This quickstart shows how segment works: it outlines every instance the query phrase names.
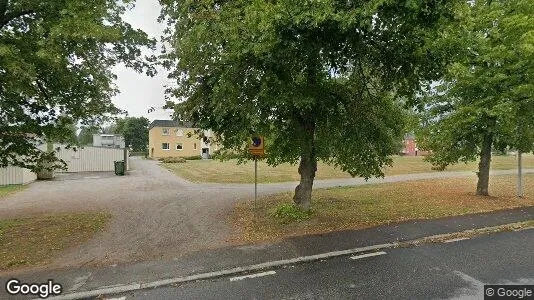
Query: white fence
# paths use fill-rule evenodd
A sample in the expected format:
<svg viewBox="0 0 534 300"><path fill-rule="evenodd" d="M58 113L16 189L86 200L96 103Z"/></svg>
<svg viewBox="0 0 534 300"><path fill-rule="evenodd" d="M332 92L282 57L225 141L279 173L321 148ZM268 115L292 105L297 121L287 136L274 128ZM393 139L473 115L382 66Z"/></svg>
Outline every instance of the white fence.
<svg viewBox="0 0 534 300"><path fill-rule="evenodd" d="M124 160L124 150L115 148L89 147L80 148L75 151L72 149L65 149L65 147L60 145L54 145L54 148L58 148L57 157L63 160L67 163L67 170L63 171L59 170L58 172L89 172L114 171L114 161ZM0 185L25 184L32 182L37 178L36 174L27 169L13 166L10 166L6 168L0 168ZM129 161L128 158L126 162L127 170L130 170Z"/></svg>
<svg viewBox="0 0 534 300"><path fill-rule="evenodd" d="M0 168L0 185L22 184L26 184L33 181L37 178L35 174L29 170L24 168L10 166L5 168Z"/></svg>
<svg viewBox="0 0 534 300"><path fill-rule="evenodd" d="M114 171L114 161L124 160L124 150L115 148L91 147L78 148L76 152L71 149L65 149L64 147L60 147L60 149L57 153L58 158L64 160L67 164L67 172L85 172ZM127 159L127 168L129 171L129 163Z"/></svg>

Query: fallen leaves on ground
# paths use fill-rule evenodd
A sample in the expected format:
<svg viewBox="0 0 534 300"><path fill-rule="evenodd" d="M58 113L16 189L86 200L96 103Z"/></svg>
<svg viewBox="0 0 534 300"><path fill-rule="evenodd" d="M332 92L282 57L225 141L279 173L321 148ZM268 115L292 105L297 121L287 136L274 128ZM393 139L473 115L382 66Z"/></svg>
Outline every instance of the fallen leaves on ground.
<svg viewBox="0 0 534 300"><path fill-rule="evenodd" d="M278 240L289 236L313 234L354 229L361 229L396 222L418 219L427 219L499 210L534 205L534 175L526 175L524 184L525 198L516 198L516 176L495 176L490 179L490 197L475 196L476 177L426 180L348 187L314 190L312 208L314 212L310 219L283 225L272 213L280 204L292 202L292 193L284 193L270 196L259 199L256 211L252 201L238 203L230 219L234 228L233 243L245 243Z"/></svg>

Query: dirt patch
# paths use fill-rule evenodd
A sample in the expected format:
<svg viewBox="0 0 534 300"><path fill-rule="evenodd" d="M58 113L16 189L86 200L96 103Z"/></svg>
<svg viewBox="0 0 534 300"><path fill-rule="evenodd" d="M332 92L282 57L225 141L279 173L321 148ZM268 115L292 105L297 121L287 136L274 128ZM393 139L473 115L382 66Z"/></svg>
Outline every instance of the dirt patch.
<svg viewBox="0 0 534 300"><path fill-rule="evenodd" d="M47 263L66 249L80 245L91 238L94 234L102 230L110 218L110 214L100 213L93 213L54 215L15 219L0 220L0 271L9 270L25 266L34 266L43 265Z"/></svg>
<svg viewBox="0 0 534 300"><path fill-rule="evenodd" d="M292 203L292 193L277 194L259 199L256 210L252 201L237 204L230 219L234 227L233 243L247 243L279 240L285 237L354 229L361 229L401 221L434 218L492 211L534 205L534 175L526 175L525 180L525 198L515 198L515 176L492 176L490 189L491 197L480 197L474 195L476 180L469 178L437 179L363 186L314 190L313 195L312 215L309 219L287 224L275 216L276 209L285 203Z"/></svg>

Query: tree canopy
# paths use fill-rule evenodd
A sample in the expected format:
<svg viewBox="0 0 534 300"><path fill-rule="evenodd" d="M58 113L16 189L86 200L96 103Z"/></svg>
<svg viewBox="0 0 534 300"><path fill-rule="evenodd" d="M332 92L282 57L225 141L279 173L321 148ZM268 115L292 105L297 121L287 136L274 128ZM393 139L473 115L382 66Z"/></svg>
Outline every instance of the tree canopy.
<svg viewBox="0 0 534 300"><path fill-rule="evenodd" d="M95 126L82 126L79 132L77 137L77 141L80 146L91 145L93 144L93 134L95 134L100 133L101 129Z"/></svg>
<svg viewBox="0 0 534 300"><path fill-rule="evenodd" d="M275 165L285 162L300 163L301 182L295 191L295 201L301 208L309 208L312 186L318 160L333 164L354 176L370 177L383 175L382 167L392 162L388 155L396 154L403 132L403 114L397 97L413 95L424 81L439 78L447 54L438 50L434 41L442 26L451 20L460 2L415 0L405 1L370 0L366 1L308 1L190 0L182 1L160 0L163 6L162 18L168 22L167 41L172 47L165 56L166 64L178 85L170 93L182 101L175 106L177 117L192 121L204 129L211 129L221 137L223 146L228 149L242 150L252 134L265 135L268 142L268 164Z"/></svg>
<svg viewBox="0 0 534 300"><path fill-rule="evenodd" d="M531 0L494 1L474 1L471 6L469 12L461 26L451 28L449 36L463 46L462 55L458 55L437 87L428 95L424 117L425 123L418 140L420 146L433 151L428 160L444 169L449 164L474 160L480 157L477 191L478 195L488 195L489 172L492 149L504 150L510 148L526 152L534 151L534 7Z"/></svg>
<svg viewBox="0 0 534 300"><path fill-rule="evenodd" d="M116 126L115 133L120 134L123 136L127 147L131 146L133 151L142 152L147 150L148 141L149 123L149 119L142 117L126 117L126 118L116 120Z"/></svg>
<svg viewBox="0 0 534 300"><path fill-rule="evenodd" d="M31 0L0 0L0 166L15 165L37 169L38 161L51 154L46 154L37 147L44 140L65 141L71 134L68 126L75 124L92 125L119 111L110 100L117 90L113 83L115 76L111 71L112 67L119 63L152 76L155 70L152 64L155 57L143 57L142 48L154 49L155 43L144 32L134 29L122 19L123 13L133 5L133 0L98 0L94 1L64 0L35 1Z"/></svg>

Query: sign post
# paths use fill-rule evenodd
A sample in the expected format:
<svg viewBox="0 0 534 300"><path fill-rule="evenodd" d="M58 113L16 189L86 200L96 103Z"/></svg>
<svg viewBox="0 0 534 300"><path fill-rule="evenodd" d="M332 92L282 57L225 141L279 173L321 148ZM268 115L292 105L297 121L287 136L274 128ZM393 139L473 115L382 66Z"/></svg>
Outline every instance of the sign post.
<svg viewBox="0 0 534 300"><path fill-rule="evenodd" d="M256 205L257 201L257 163L258 157L262 157L264 154L264 138L261 136L256 136L252 137L251 142L249 148L249 153L253 155L254 157L254 166L255 172L254 176L255 180L254 185L254 208L256 211L257 207Z"/></svg>
<svg viewBox="0 0 534 300"><path fill-rule="evenodd" d="M255 211L257 208L257 204L256 206L257 200L257 156L254 157L255 171L255 176L254 193L254 205Z"/></svg>
<svg viewBox="0 0 534 300"><path fill-rule="evenodd" d="M518 170L517 185L517 195L519 198L523 198L524 194L523 192L522 179L522 154L520 150L518 150L517 153Z"/></svg>

